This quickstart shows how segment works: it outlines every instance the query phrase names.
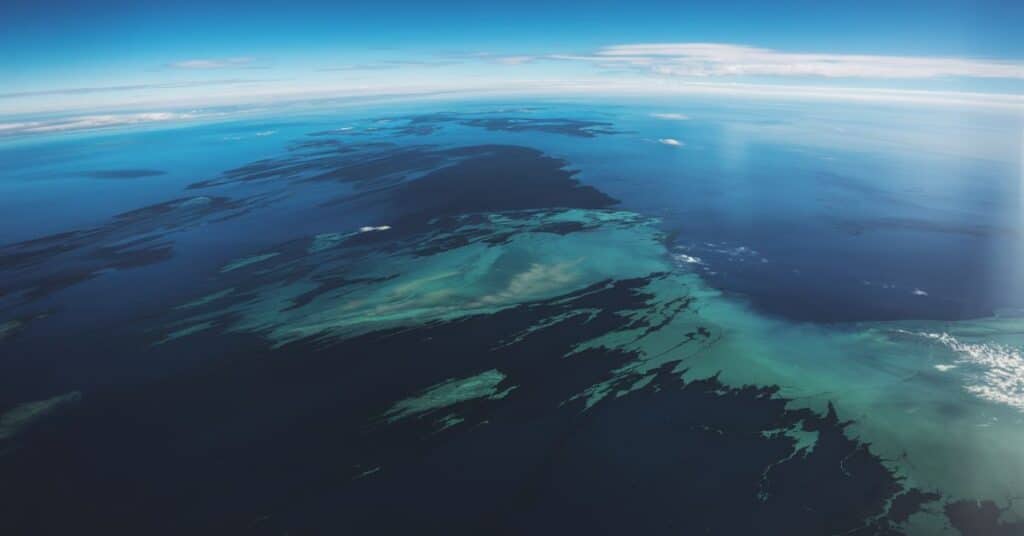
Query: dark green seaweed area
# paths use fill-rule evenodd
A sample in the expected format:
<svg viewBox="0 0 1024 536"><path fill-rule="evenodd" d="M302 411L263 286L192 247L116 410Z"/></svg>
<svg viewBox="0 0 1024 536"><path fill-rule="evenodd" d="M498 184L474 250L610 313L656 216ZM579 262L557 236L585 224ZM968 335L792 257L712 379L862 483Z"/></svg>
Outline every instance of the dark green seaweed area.
<svg viewBox="0 0 1024 536"><path fill-rule="evenodd" d="M899 534L901 524L923 508L943 508L952 525L965 534L1019 534L1023 527L1000 524L992 503L948 502L930 490L910 489L860 440L851 438L831 407L825 415L788 408L773 386L730 388L714 378L683 382L673 360L647 377L614 374L637 356L601 346L573 353L579 343L621 330L653 331L655 320L637 320L623 313L645 309L654 297L644 289L664 273L643 278L604 281L575 292L490 313L371 332L340 340L297 339L277 348L256 334L215 329L154 346L162 318L143 320L128 336L92 347L20 335L0 344L46 345L64 352L41 363L17 361L17 370L33 378L60 367L66 383L89 388L32 408L34 419L11 420L0 439L0 534L122 533L127 534L577 534ZM359 186L355 194L323 204L327 211L386 206L395 230L351 235L343 246L385 251L442 228L445 240L419 243L415 255L428 257L481 239L499 248L510 236L477 236L469 225L482 213L569 208L602 210L616 201L578 182L564 162L523 147L489 145L451 148L345 144L327 140L302 142L281 158L262 160L193 185L196 190L231 184L337 182ZM213 225L279 199L268 194L238 200L215 196L184 198L122 214L99 226L4 247L0 252L0 270L19 277L6 279L0 295L23 303L96 276L103 271L160 262L173 254L173 233L198 225ZM551 131L589 137L602 123L530 122L446 117L410 118L416 129L454 120L485 128ZM350 280L341 271L322 277L292 305L299 308L333 289L386 282L389 277ZM291 279L307 275L301 262L313 238L307 237L277 247L273 261ZM245 302L247 290L280 272L252 274L242 270L221 276L239 290L222 300ZM90 359L149 372L95 379L80 361ZM589 230L577 221L525 227L522 232L568 235ZM617 393L588 407L579 394L604 381ZM431 389L450 393L444 405L415 401ZM48 320L40 316L18 316L11 332ZM687 343L710 338L707 328L687 334ZM812 446L798 444L799 434L816 436ZM679 314L693 305L685 299L670 314ZM155 375L151 370L171 361L179 363Z"/></svg>
<svg viewBox="0 0 1024 536"><path fill-rule="evenodd" d="M299 342L270 353L242 337L222 347L226 355L191 372L153 383L96 392L62 413L40 422L3 459L4 524L52 532L86 526L121 532L244 531L334 533L428 532L440 534L494 532L685 532L818 534L839 532L888 533L906 512L887 508L887 500L903 492L900 483L863 444L845 436L836 415L787 410L772 388L729 389L712 379L685 384L666 366L644 388L584 410L582 400L563 403L632 358L619 352L592 350L564 359L573 342L623 327L627 320L616 312L644 306L649 297L638 291L646 281L610 282L558 299L449 323L366 335L323 348ZM464 401L438 411L389 423L383 417L394 402L429 385L492 369L504 374L497 388L516 387L505 398ZM526 330L540 318L552 318L578 307L603 311L589 321L574 316L497 349L494 334ZM820 435L811 452L795 452L794 440L775 432L796 427ZM456 424L442 428L444 414L458 416Z"/></svg>

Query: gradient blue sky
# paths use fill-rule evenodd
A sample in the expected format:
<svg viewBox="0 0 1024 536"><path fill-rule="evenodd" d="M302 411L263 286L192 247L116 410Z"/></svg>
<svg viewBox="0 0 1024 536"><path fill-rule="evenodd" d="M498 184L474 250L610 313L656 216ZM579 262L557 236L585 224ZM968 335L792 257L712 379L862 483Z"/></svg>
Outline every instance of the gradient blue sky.
<svg viewBox="0 0 1024 536"><path fill-rule="evenodd" d="M8 0L3 3L0 39L0 114L10 115L59 110L109 109L120 104L142 109L157 104L225 103L255 95L382 90L386 88L456 87L462 84L500 84L581 80L689 83L738 83L985 92L1019 95L1024 87L1024 1L865 1L844 3L815 1L613 1L563 2L524 0L500 3L459 1L263 2L155 2ZM627 48L639 44L670 44L675 48Z"/></svg>

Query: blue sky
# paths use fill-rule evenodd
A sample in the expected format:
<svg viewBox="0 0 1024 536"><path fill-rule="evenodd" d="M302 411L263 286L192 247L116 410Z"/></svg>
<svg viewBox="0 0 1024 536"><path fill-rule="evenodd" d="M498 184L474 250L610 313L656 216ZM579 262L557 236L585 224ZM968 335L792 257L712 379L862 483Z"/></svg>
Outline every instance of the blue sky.
<svg viewBox="0 0 1024 536"><path fill-rule="evenodd" d="M579 3L525 0L504 3L439 1L281 2L149 2L8 0L4 2L0 48L0 116L64 110L105 110L122 106L148 109L158 105L226 104L259 96L430 89L477 85L544 84L573 81L615 85L744 84L877 88L1019 94L1024 86L1024 1L933 1L785 2L588 1Z"/></svg>

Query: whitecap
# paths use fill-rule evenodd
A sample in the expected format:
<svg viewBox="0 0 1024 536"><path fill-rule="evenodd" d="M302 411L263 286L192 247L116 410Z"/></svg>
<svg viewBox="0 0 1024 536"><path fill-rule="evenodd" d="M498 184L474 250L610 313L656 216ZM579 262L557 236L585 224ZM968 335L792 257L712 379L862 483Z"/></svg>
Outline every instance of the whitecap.
<svg viewBox="0 0 1024 536"><path fill-rule="evenodd" d="M680 253L673 256L677 261L688 264L704 264L701 258Z"/></svg>
<svg viewBox="0 0 1024 536"><path fill-rule="evenodd" d="M948 333L910 332L900 330L901 333L916 335L936 342L950 349L957 355L959 364L978 369L980 373L969 379L964 387L969 392L983 399L1024 410L1024 356L1019 348L995 343L970 343L962 341Z"/></svg>

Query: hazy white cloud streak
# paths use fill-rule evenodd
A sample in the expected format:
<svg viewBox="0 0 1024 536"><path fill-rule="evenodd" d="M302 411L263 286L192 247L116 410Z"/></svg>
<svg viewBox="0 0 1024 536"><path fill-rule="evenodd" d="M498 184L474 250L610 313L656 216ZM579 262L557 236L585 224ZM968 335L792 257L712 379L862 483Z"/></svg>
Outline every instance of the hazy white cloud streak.
<svg viewBox="0 0 1024 536"><path fill-rule="evenodd" d="M951 77L960 78L1024 79L1024 64L1020 61L1008 61L962 58L781 52L776 50L731 44L703 43L664 43L660 44L628 44L605 47L590 55L552 55L553 59L590 62L610 66L629 66L648 70L661 75L692 77L761 76L847 78L915 79Z"/></svg>
<svg viewBox="0 0 1024 536"><path fill-rule="evenodd" d="M74 131L148 123L174 121L195 118L197 114L191 113L161 112L97 115L82 116L49 120L0 123L0 136L6 136L22 134L37 134Z"/></svg>
<svg viewBox="0 0 1024 536"><path fill-rule="evenodd" d="M254 59L250 57L233 57L231 58L199 59L192 59L179 61L168 64L170 67L184 69L198 69L202 70L211 69L240 68L254 65Z"/></svg>

